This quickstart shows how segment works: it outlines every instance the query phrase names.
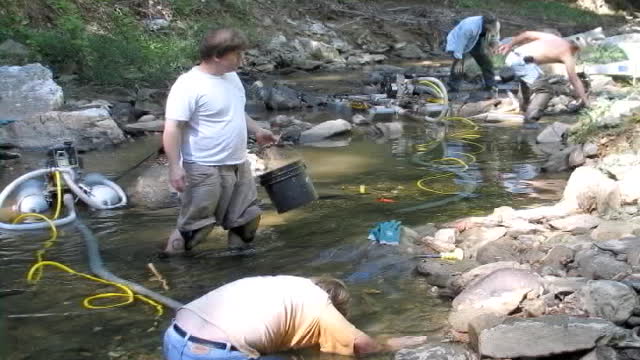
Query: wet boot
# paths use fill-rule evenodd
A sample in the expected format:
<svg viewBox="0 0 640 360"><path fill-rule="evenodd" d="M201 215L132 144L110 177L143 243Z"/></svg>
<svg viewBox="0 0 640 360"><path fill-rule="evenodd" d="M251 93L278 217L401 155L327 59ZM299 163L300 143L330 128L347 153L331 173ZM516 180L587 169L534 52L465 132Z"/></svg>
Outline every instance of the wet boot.
<svg viewBox="0 0 640 360"><path fill-rule="evenodd" d="M185 251L189 251L193 249L197 245L205 240L209 234L214 228L215 224L210 224L199 229L188 231L180 231L181 236L184 240L184 247Z"/></svg>
<svg viewBox="0 0 640 360"><path fill-rule="evenodd" d="M229 229L228 234L228 248L231 250L244 250L250 248L251 244L255 237L260 221L260 216L257 217L245 224L240 226Z"/></svg>
<svg viewBox="0 0 640 360"><path fill-rule="evenodd" d="M464 74L464 59L454 59L451 67L449 81L448 79L447 84L448 92L459 92L460 88Z"/></svg>
<svg viewBox="0 0 640 360"><path fill-rule="evenodd" d="M538 92L533 95L530 103L527 108L525 115L525 121L530 122L537 122L543 115L546 108L552 97L552 94L547 92Z"/></svg>

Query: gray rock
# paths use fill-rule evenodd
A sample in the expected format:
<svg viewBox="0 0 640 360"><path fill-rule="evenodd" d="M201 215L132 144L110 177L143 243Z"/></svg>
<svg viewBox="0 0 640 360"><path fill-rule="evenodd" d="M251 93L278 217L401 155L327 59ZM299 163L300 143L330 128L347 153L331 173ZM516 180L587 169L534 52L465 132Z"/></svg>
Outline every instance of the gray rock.
<svg viewBox="0 0 640 360"><path fill-rule="evenodd" d="M71 112L62 112L52 111L18 121L0 129L0 143L14 141L21 148L45 148L60 144L66 140L71 140L79 150L91 150L101 148L105 146L119 144L126 140L123 133L106 109L98 108L84 110Z"/></svg>
<svg viewBox="0 0 640 360"><path fill-rule="evenodd" d="M300 140L303 143L310 143L326 139L332 136L344 133L351 131L352 125L348 121L341 119L326 121L322 123L317 125L310 129L302 132Z"/></svg>
<svg viewBox="0 0 640 360"><path fill-rule="evenodd" d="M541 294L543 289L541 278L537 275L526 270L500 269L473 283L460 293L452 302L452 310L449 316L449 322L455 330L466 332L470 321L475 317L483 314L506 315L515 310L526 296L533 298Z"/></svg>
<svg viewBox="0 0 640 360"><path fill-rule="evenodd" d="M585 286L589 280L585 278L581 277L567 277L545 276L543 278L543 282L546 292L554 295L564 297L571 294L575 293L581 290L583 286Z"/></svg>
<svg viewBox="0 0 640 360"><path fill-rule="evenodd" d="M421 59L426 57L425 53L418 46L414 44L409 44L405 46L396 51L396 53L399 57L407 59Z"/></svg>
<svg viewBox="0 0 640 360"><path fill-rule="evenodd" d="M417 272L425 277L427 282L431 285L442 287L446 287L457 277L461 274L479 265L478 263L472 260L465 260L452 262L448 261L433 259L426 259L419 262L416 268Z"/></svg>
<svg viewBox="0 0 640 360"><path fill-rule="evenodd" d="M142 134L148 132L163 132L164 128L164 120L154 120L152 121L148 121L129 124L125 125L123 130L128 133L133 134Z"/></svg>
<svg viewBox="0 0 640 360"><path fill-rule="evenodd" d="M636 237L628 237L626 238L618 239L596 242L598 243L594 243L595 246L602 250L613 252L615 254L628 254L632 252L636 249L640 248L640 238Z"/></svg>
<svg viewBox="0 0 640 360"><path fill-rule="evenodd" d="M494 227L490 228L480 227L476 227L465 231L459 237L459 245L464 251L466 257L475 258L478 250L487 244L496 240L502 237L506 234L507 228L503 227Z"/></svg>
<svg viewBox="0 0 640 360"><path fill-rule="evenodd" d="M552 248L542 260L541 262L543 266L550 266L554 268L564 270L565 266L569 263L573 261L574 257L574 251L566 246L560 245Z"/></svg>
<svg viewBox="0 0 640 360"><path fill-rule="evenodd" d="M569 156L568 162L570 167L573 168L583 165L586 161L586 157L583 151L583 148L578 146L573 150Z"/></svg>
<svg viewBox="0 0 640 360"><path fill-rule="evenodd" d="M397 352L394 357L394 360L479 360L478 356L465 346L461 344L447 343L437 343L435 344L428 344L418 347L410 349L402 349Z"/></svg>
<svg viewBox="0 0 640 360"><path fill-rule="evenodd" d="M570 168L569 161L570 154L579 146L575 145L572 145L563 149L558 152L552 154L549 158L546 163L541 166L541 170L548 173L555 173L565 171Z"/></svg>
<svg viewBox="0 0 640 360"><path fill-rule="evenodd" d="M533 224L523 219L515 219L505 222L503 220L503 224L508 227L507 236L516 238L522 235L534 234L540 232L544 232L547 230L544 226L537 224Z"/></svg>
<svg viewBox="0 0 640 360"><path fill-rule="evenodd" d="M170 21L166 19L162 18L157 18L155 19L146 19L142 21L144 26L146 28L151 31L157 31L165 29L169 27L170 25Z"/></svg>
<svg viewBox="0 0 640 360"><path fill-rule="evenodd" d="M520 258L519 253L519 245L516 241L509 237L504 237L498 240L488 243L477 250L476 259L480 264L487 264L502 261L519 261Z"/></svg>
<svg viewBox="0 0 640 360"><path fill-rule="evenodd" d="M20 120L27 119L35 115L58 109L63 104L64 100L63 91L52 79L52 71L37 63L24 66L0 66L0 106L0 119L7 120Z"/></svg>
<svg viewBox="0 0 640 360"><path fill-rule="evenodd" d="M576 253L574 263L571 267L576 269L577 273L586 278L593 279L611 280L623 274L631 274L631 266L627 263L616 260L614 256L609 253L604 253L593 250L583 250Z"/></svg>
<svg viewBox="0 0 640 360"><path fill-rule="evenodd" d="M618 153L607 155L600 160L598 167L603 173L612 175L615 180L624 180L628 173L633 173L640 165L640 156L633 152L627 152L625 153Z"/></svg>
<svg viewBox="0 0 640 360"><path fill-rule="evenodd" d="M526 264L521 264L517 262L509 261L502 261L500 262L496 262L475 267L472 269L467 271L460 275L453 278L451 282L449 282L447 286L455 292L456 294L461 292L465 288L474 282L488 275L489 274L501 269L516 269L529 270L530 266Z"/></svg>
<svg viewBox="0 0 640 360"><path fill-rule="evenodd" d="M125 189L131 206L155 209L173 207L177 206L179 203L178 193L172 190L169 185L168 172L168 167L159 165L152 161L148 161L135 171L135 173L130 175L134 180Z"/></svg>
<svg viewBox="0 0 640 360"><path fill-rule="evenodd" d="M634 339L630 331L619 327L608 321L600 319L589 319L577 318L560 315L550 315L532 319L508 318L501 324L489 329L483 330L479 337L479 348L481 355L498 358L544 357L554 355L567 354L591 349L599 345L617 345L640 342Z"/></svg>
<svg viewBox="0 0 640 360"><path fill-rule="evenodd" d="M146 114L148 115L144 115L138 119L138 122L142 123L145 122L150 122L157 121L157 120L156 116L151 114Z"/></svg>
<svg viewBox="0 0 640 360"><path fill-rule="evenodd" d="M597 280L595 281L589 281L578 293L582 309L587 312L590 316L602 318L619 325L624 324L632 315L634 308L638 306L638 300L635 291L631 288L619 282L606 280Z"/></svg>
<svg viewBox="0 0 640 360"><path fill-rule="evenodd" d="M536 141L539 143L551 143L562 142L564 138L566 133L571 127L571 125L559 122L555 122L547 127L537 136Z"/></svg>
<svg viewBox="0 0 640 360"><path fill-rule="evenodd" d="M455 244L456 242L457 230L452 228L446 229L441 229L436 232L433 238L426 241L426 244L436 251L439 252L446 252L454 250L456 248Z"/></svg>
<svg viewBox="0 0 640 360"><path fill-rule="evenodd" d="M549 223L553 228L563 231L568 232L579 233L583 233L599 225L601 221L598 217L590 215L582 214L580 215L575 215L571 216L561 219L554 220Z"/></svg>
<svg viewBox="0 0 640 360"><path fill-rule="evenodd" d="M583 153L587 158L591 158L597 156L598 152L598 145L597 145L593 143L585 143L583 146Z"/></svg>
<svg viewBox="0 0 640 360"><path fill-rule="evenodd" d="M598 119L598 124L601 126L605 126L612 127L619 126L622 122L624 120L631 117L640 110L640 101L634 100L620 100L613 103L607 113L603 116Z"/></svg>
<svg viewBox="0 0 640 360"><path fill-rule="evenodd" d="M634 230L638 229L640 226L631 223L620 221L602 221L591 233L591 238L597 241L603 241L615 239L619 239L628 236L633 236ZM638 246L640 247L640 242L638 242Z"/></svg>

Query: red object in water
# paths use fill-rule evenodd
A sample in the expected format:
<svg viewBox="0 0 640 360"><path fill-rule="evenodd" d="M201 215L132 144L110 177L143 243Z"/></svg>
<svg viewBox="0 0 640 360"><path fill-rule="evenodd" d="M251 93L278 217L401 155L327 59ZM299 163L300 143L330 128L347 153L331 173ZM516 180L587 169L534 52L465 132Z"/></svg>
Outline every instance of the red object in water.
<svg viewBox="0 0 640 360"><path fill-rule="evenodd" d="M384 203L392 203L396 202L396 200L388 198L380 197L381 198L377 198L376 201Z"/></svg>

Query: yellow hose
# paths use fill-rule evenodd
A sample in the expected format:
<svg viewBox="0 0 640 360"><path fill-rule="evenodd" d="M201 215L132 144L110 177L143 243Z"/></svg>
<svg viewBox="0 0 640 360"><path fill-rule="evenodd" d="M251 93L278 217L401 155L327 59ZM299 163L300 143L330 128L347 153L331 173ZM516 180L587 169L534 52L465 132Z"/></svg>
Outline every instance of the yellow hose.
<svg viewBox="0 0 640 360"><path fill-rule="evenodd" d="M63 200L62 197L62 191L61 178L60 174L57 170L54 174L56 184L57 196L57 200L56 209L53 218L54 220L58 218L60 214Z"/></svg>
<svg viewBox="0 0 640 360"><path fill-rule="evenodd" d="M123 291L122 293L104 293L95 295L88 297L83 300L83 306L88 309L102 309L115 307L130 304L137 298L155 307L157 316L161 316L164 311L162 305L144 296L133 293L133 291L124 285L106 280L87 274L76 271L60 263L52 261L44 261L44 255L46 250L52 246L57 238L58 234L57 228L51 220L42 214L34 213L26 213L17 217L13 222L15 224L28 217L34 217L39 218L48 223L51 229L51 237L45 241L42 249L36 251L36 263L30 267L26 277L27 281L31 283L36 283L41 279L43 272L42 268L46 265L53 266L69 273L81 276L90 280L117 287ZM126 297L124 301L109 305L93 305L92 301L109 297ZM60 178L57 172L56 181L58 185L59 193L61 196Z"/></svg>

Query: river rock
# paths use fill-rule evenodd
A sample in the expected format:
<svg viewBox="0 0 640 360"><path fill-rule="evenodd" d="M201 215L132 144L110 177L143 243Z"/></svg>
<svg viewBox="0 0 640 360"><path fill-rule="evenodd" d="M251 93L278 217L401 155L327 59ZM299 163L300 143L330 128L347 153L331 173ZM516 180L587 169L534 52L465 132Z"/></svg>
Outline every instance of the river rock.
<svg viewBox="0 0 640 360"><path fill-rule="evenodd" d="M438 343L434 344L428 344L409 349L402 349L397 352L394 357L394 360L479 360L478 356L465 346L461 344L449 343Z"/></svg>
<svg viewBox="0 0 640 360"><path fill-rule="evenodd" d="M573 261L574 257L574 252L571 248L561 245L553 247L541 261L541 266L550 266L555 269L561 270L565 269L566 265Z"/></svg>
<svg viewBox="0 0 640 360"><path fill-rule="evenodd" d="M414 44L409 44L403 47L402 47L396 51L396 53L399 57L407 59L422 59L426 57L425 53L418 46Z"/></svg>
<svg viewBox="0 0 640 360"><path fill-rule="evenodd" d="M533 224L523 219L513 219L513 220L502 223L509 228L508 229L506 235L512 237L516 238L522 235L526 235L533 234L541 232L545 232L547 230L544 226L537 224Z"/></svg>
<svg viewBox="0 0 640 360"><path fill-rule="evenodd" d="M300 139L301 143L309 143L325 139L335 135L351 131L352 125L348 121L341 119L334 120L326 121L322 123L317 125L310 129L302 132Z"/></svg>
<svg viewBox="0 0 640 360"><path fill-rule="evenodd" d="M640 111L640 101L636 100L620 100L613 103L610 108L604 116L597 118L597 123L601 126L607 126L611 127L618 126L622 123L623 120L628 118Z"/></svg>
<svg viewBox="0 0 640 360"><path fill-rule="evenodd" d="M640 199L640 186L637 185L640 184L640 167L634 166L629 171L625 173L621 180L618 183L621 200L624 204L637 204Z"/></svg>
<svg viewBox="0 0 640 360"><path fill-rule="evenodd" d="M576 273L586 278L598 280L598 279L609 280L616 278L624 274L629 274L632 272L631 266L625 262L617 260L614 256L609 253L605 253L592 249L577 251L574 262L570 267L575 268Z"/></svg>
<svg viewBox="0 0 640 360"><path fill-rule="evenodd" d="M331 62L343 62L345 61L340 55L337 49L332 46L322 42L307 38L299 38L300 43L308 55L313 59L318 60L324 62L326 61Z"/></svg>
<svg viewBox="0 0 640 360"><path fill-rule="evenodd" d="M586 162L586 157L583 151L583 147L579 146L578 146L570 153L568 161L570 168L574 168L578 167L582 165Z"/></svg>
<svg viewBox="0 0 640 360"><path fill-rule="evenodd" d="M630 331L619 327L607 320L588 318L589 319L571 317L562 315L548 315L543 317L524 319L520 318L509 318L500 324L492 328L483 330L478 338L480 355L496 358L503 358L544 357L554 355L567 354L591 349L599 345L619 345L631 342L636 343L640 342L633 339Z"/></svg>
<svg viewBox="0 0 640 360"><path fill-rule="evenodd" d="M45 148L60 144L67 140L71 140L79 150L91 150L101 148L105 146L119 144L125 141L124 134L112 118L107 110L102 108L93 108L85 110L69 112L52 111L15 122L5 127L0 128L0 143L11 142L22 148Z"/></svg>
<svg viewBox="0 0 640 360"><path fill-rule="evenodd" d="M64 100L63 91L52 79L52 74L50 70L38 63L21 66L0 66L0 106L0 119L5 120L21 120L26 119L38 114L58 109L63 104Z"/></svg>
<svg viewBox="0 0 640 360"><path fill-rule="evenodd" d="M562 142L564 138L566 133L571 127L571 125L559 122L556 122L546 127L537 137L536 140L539 143L547 143Z"/></svg>
<svg viewBox="0 0 640 360"><path fill-rule="evenodd" d="M598 145L597 145L593 143L585 143L583 146L583 153L587 158L591 158L597 156L598 152Z"/></svg>
<svg viewBox="0 0 640 360"><path fill-rule="evenodd" d="M426 244L436 251L439 252L446 252L454 250L456 246L455 247L457 233L458 233L456 229L450 228L445 229L441 229L436 232L433 238L427 240Z"/></svg>
<svg viewBox="0 0 640 360"><path fill-rule="evenodd" d="M487 264L502 261L519 261L520 258L519 253L519 243L512 238L508 237L503 237L499 239L486 244L478 249L475 258L480 264Z"/></svg>
<svg viewBox="0 0 640 360"><path fill-rule="evenodd" d="M461 274L480 265L472 260L466 260L452 262L443 260L433 259L426 259L419 262L416 268L417 272L425 277L427 282L431 285L442 287L446 287L457 277Z"/></svg>
<svg viewBox="0 0 640 360"><path fill-rule="evenodd" d="M163 132L164 128L164 120L151 120L153 121L148 121L129 124L124 125L124 131L130 134L142 134L148 132ZM145 115L147 116L151 116L155 118L153 115Z"/></svg>
<svg viewBox="0 0 640 360"><path fill-rule="evenodd" d="M125 190L128 196L130 205L136 207L141 207L153 209L173 207L179 204L178 193L172 190L169 185L168 172L168 167L154 162L149 162L136 170L135 173L130 174L132 181L126 186Z"/></svg>
<svg viewBox="0 0 640 360"><path fill-rule="evenodd" d="M582 166L573 171L564 190L562 199L558 206L568 211L581 210L586 212L590 212L596 210L601 214L605 214L610 211L616 211L620 209L620 193L618 185L615 180L609 178L597 169L586 166Z"/></svg>
<svg viewBox="0 0 640 360"><path fill-rule="evenodd" d="M461 292L452 302L452 310L449 317L449 322L455 330L464 332L468 331L468 324L474 317L484 314L505 315L509 314L518 307L522 300L527 296L532 298L541 294L543 289L541 278L537 275L526 270L502 269L493 272L481 279L473 283Z"/></svg>
<svg viewBox="0 0 640 360"><path fill-rule="evenodd" d="M559 151L552 154L548 159L546 163L541 166L541 171L549 173L555 173L565 171L570 168L569 158L571 153L580 147L577 145L571 145Z"/></svg>
<svg viewBox="0 0 640 360"><path fill-rule="evenodd" d="M564 277L548 276L544 276L543 281L544 287L546 292L555 295L553 296L563 297L575 293L579 291L586 285L589 280L583 277Z"/></svg>
<svg viewBox="0 0 640 360"><path fill-rule="evenodd" d="M489 274L502 269L516 269L529 270L530 266L527 264L522 264L512 261L501 261L482 265L465 272L458 276L453 277L451 281L446 285L457 294L469 285L478 280L483 278Z"/></svg>
<svg viewBox="0 0 640 360"><path fill-rule="evenodd" d="M620 221L602 221L591 233L591 238L597 241L602 241L609 240L618 239L622 238L626 236L633 236L634 230L638 229L637 225L628 222ZM637 245L640 246L640 243Z"/></svg>
<svg viewBox="0 0 640 360"><path fill-rule="evenodd" d="M503 227L494 227L490 228L482 227L476 227L464 231L459 238L460 247L464 250L465 257L471 258L475 258L479 249L489 243L497 240L506 234L507 228Z"/></svg>
<svg viewBox="0 0 640 360"><path fill-rule="evenodd" d="M628 254L632 252L636 249L640 248L640 238L634 237L628 237L621 239L615 239L606 241L602 241L594 243L595 246L602 250L611 252L615 254Z"/></svg>
<svg viewBox="0 0 640 360"><path fill-rule="evenodd" d="M602 280L590 281L577 293L583 309L591 316L605 319L619 325L624 324L632 315L634 308L638 306L638 301L636 293L633 289L628 286L616 281Z"/></svg>
<svg viewBox="0 0 640 360"><path fill-rule="evenodd" d="M598 217L590 215L584 214L579 215L575 215L564 218L551 221L549 223L552 227L561 231L576 233L582 233L586 232L595 227L599 225L601 221Z"/></svg>

